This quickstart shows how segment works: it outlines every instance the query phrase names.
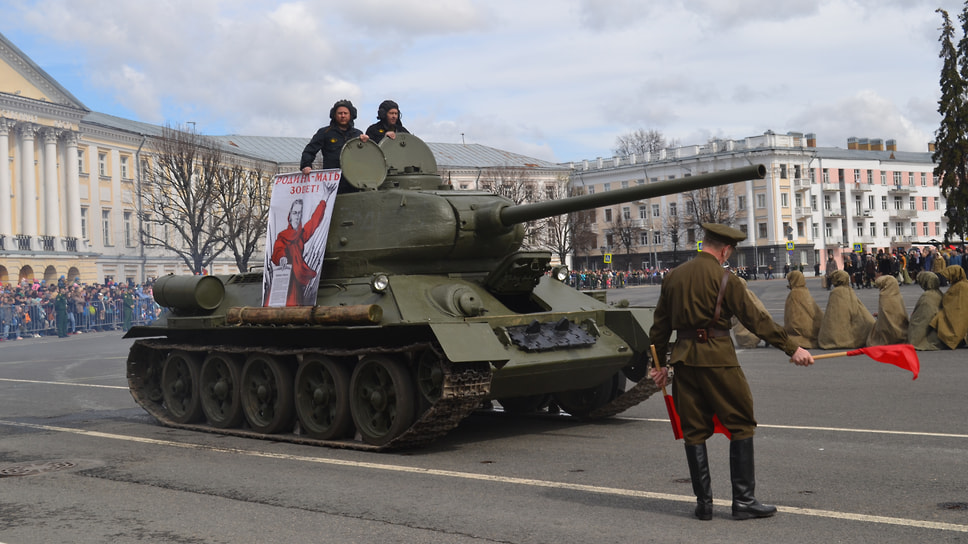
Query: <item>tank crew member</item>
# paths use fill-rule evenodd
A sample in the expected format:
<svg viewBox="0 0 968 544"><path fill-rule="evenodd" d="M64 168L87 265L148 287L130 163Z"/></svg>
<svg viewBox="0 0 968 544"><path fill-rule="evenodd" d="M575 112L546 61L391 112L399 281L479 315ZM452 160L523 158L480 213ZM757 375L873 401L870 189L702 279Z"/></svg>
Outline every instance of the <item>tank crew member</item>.
<svg viewBox="0 0 968 544"><path fill-rule="evenodd" d="M751 393L728 332L729 320L735 315L746 328L792 357L791 361L800 366L813 365L813 356L800 346L766 313L749 303L742 280L722 268L738 243L747 237L741 231L719 224L707 223L702 225L706 231L701 252L693 259L669 272L663 281L650 333L660 358L665 358L673 330L678 334L669 361L675 369L673 388L674 401L681 420L687 461L697 502L695 514L701 520L711 520L713 502L705 441L713 434L713 415L717 417L732 434L730 445L730 469L733 495L732 514L734 518L744 519L773 516L776 507L762 504L754 496L755 484L753 438L756 424ZM666 368L649 372L657 385L662 386L670 379Z"/></svg>
<svg viewBox="0 0 968 544"><path fill-rule="evenodd" d="M409 132L402 124L401 119L401 115L398 104L392 100L384 100L380 105L378 109L377 116L378 122L369 126L366 131L366 135L373 141L378 144L384 137L395 139L397 133L405 133L409 134Z"/></svg>
<svg viewBox="0 0 968 544"><path fill-rule="evenodd" d="M329 112L330 124L318 130L303 150L300 163L300 169L303 174L309 174L316 156L321 150L323 157L323 169L331 169L340 168L340 154L345 142L357 137L366 142L370 138L354 127L354 121L357 116L357 110L349 100L344 99L336 102ZM340 188L341 193L348 187L341 179Z"/></svg>

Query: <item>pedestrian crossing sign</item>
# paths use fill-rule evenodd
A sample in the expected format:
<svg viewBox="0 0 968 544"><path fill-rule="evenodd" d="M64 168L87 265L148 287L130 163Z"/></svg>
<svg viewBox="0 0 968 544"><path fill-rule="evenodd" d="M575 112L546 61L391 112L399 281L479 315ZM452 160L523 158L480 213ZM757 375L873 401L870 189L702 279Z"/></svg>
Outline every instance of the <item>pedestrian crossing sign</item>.
<svg viewBox="0 0 968 544"><path fill-rule="evenodd" d="M793 241L787 241L786 244L786 250L789 251L793 251L795 246Z"/></svg>
<svg viewBox="0 0 968 544"><path fill-rule="evenodd" d="M858 253L862 253L863 251L863 247L862 243L854 243L853 246L853 252Z"/></svg>
<svg viewBox="0 0 968 544"><path fill-rule="evenodd" d="M607 264L611 264L612 260L612 254L608 253L606 254L604 254L604 263Z"/></svg>

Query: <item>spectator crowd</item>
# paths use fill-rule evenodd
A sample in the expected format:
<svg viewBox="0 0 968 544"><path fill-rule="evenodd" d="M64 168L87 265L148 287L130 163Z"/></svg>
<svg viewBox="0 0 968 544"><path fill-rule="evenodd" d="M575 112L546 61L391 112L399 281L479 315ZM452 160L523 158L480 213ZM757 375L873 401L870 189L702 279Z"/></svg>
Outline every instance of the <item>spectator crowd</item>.
<svg viewBox="0 0 968 544"><path fill-rule="evenodd" d="M0 342L47 336L65 337L71 335L117 330L126 331L133 326L149 323L159 315L161 310L152 298L151 281L141 285L115 283L110 281L103 284L86 284L75 281L70 283L62 276L56 283L25 279L18 283L0 286Z"/></svg>

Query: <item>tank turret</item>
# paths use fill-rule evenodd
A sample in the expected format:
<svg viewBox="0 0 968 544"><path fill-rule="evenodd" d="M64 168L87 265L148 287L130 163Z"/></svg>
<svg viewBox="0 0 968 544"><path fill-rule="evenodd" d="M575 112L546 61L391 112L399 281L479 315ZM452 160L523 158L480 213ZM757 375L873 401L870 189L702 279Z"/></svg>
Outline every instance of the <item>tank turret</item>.
<svg viewBox="0 0 968 544"><path fill-rule="evenodd" d="M591 419L611 416L651 396L656 390L643 371L649 349L650 308L619 308L567 286L560 275L549 275L549 251L521 251L525 222L566 213L765 177L765 168L760 165L559 200L520 205L485 191L456 191L439 177L432 152L418 137L402 133L377 145L353 140L343 148L343 176L356 191L336 196L315 305L263 309L262 273L199 277L168 276L157 281L154 298L168 310L151 326L132 328L126 337L137 337L127 362L130 391L137 402L163 424L179 428L331 446L379 450L414 446L436 439L480 407L495 399L506 412L528 412L553 403L572 417Z"/></svg>

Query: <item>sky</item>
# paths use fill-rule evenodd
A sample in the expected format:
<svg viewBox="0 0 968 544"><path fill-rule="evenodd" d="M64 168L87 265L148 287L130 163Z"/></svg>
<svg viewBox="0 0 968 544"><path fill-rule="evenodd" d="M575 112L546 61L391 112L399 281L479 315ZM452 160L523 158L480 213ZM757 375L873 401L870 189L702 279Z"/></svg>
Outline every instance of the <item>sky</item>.
<svg viewBox="0 0 968 544"><path fill-rule="evenodd" d="M655 130L681 145L703 144L713 138L741 139L768 131L815 133L819 145L845 148L848 137L896 139L899 151L925 151L938 126L940 7L948 11L957 29L964 4L953 0L495 0L314 0L284 2L267 0L159 0L152 2L104 0L5 0L0 3L0 32L91 110L158 125L193 126L201 133L309 137L327 121L333 102L347 97L360 109L356 124L362 131L374 121L378 104L389 97L400 104L404 126L428 142L482 144L557 163L613 156L617 137L638 129Z"/></svg>

